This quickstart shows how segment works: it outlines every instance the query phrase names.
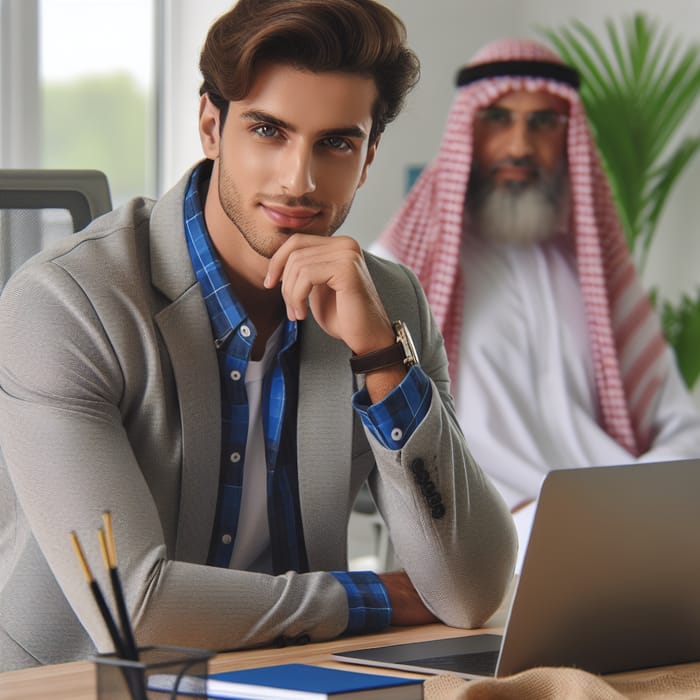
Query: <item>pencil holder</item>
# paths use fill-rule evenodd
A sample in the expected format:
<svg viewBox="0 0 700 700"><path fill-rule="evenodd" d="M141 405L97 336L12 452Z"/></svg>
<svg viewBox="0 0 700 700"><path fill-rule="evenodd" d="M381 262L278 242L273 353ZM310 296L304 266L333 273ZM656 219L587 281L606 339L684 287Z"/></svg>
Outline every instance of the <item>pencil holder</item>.
<svg viewBox="0 0 700 700"><path fill-rule="evenodd" d="M206 698L206 683L208 672L208 662L213 653L205 650L188 648L161 646L152 646L139 649L139 660L128 660L112 654L102 654L91 657L96 665L97 700L164 700L199 697Z"/></svg>

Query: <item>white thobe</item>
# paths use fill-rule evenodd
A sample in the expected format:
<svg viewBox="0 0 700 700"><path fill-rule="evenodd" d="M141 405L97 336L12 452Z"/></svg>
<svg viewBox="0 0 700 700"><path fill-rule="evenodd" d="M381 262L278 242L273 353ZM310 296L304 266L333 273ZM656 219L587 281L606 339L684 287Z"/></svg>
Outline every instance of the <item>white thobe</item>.
<svg viewBox="0 0 700 700"><path fill-rule="evenodd" d="M472 237L465 241L461 260L465 283L464 317L460 341L459 374L454 388L458 417L472 453L497 486L511 509L537 498L544 475L551 469L632 463L633 457L601 428L590 343L573 252L564 240L524 246L486 242ZM671 349L665 349L666 378L656 400L652 448L639 459L644 461L700 456L700 416L681 379ZM521 563L535 511L535 502L515 514L520 543L518 567Z"/></svg>

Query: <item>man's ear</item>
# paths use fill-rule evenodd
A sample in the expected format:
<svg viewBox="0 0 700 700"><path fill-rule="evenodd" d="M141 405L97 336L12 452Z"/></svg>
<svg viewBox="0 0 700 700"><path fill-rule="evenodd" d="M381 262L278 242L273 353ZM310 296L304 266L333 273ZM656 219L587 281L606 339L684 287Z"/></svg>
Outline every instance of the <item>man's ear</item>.
<svg viewBox="0 0 700 700"><path fill-rule="evenodd" d="M379 143L381 137L377 137L377 138L372 145L368 147L368 151L357 188L361 187L364 183L367 177L369 167L374 160Z"/></svg>
<svg viewBox="0 0 700 700"><path fill-rule="evenodd" d="M199 110L199 125L200 139L204 154L208 159L215 160L219 154L220 136L220 110L213 104L207 93L201 96Z"/></svg>

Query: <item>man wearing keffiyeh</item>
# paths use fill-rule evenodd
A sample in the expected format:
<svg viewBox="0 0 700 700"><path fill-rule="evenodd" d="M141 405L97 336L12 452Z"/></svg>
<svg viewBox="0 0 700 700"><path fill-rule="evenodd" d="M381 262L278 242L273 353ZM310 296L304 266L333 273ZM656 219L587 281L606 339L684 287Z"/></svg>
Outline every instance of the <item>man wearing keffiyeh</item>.
<svg viewBox="0 0 700 700"><path fill-rule="evenodd" d="M577 73L544 46L529 40L501 40L484 47L457 75L458 88L437 158L427 167L372 250L406 264L418 274L444 336L459 419L473 453L500 490L514 514L520 537L520 565L541 481L549 469L671 459L700 455L700 417L686 390L627 249L579 97Z"/></svg>

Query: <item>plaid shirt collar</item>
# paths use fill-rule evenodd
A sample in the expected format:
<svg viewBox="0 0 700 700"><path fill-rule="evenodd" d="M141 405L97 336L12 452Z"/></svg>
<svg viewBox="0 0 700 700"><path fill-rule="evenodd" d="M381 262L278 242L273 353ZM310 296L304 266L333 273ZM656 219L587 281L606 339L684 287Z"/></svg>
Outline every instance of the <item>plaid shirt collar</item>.
<svg viewBox="0 0 700 700"><path fill-rule="evenodd" d="M210 319L216 347L221 347L231 335L243 322L248 320L246 312L234 293L223 269L222 263L215 250L206 227L200 196L200 185L210 177L212 164L206 160L193 171L187 188L184 205L185 229L187 242L195 276L201 287ZM298 330L297 322L286 321L281 346L283 352L296 342Z"/></svg>

